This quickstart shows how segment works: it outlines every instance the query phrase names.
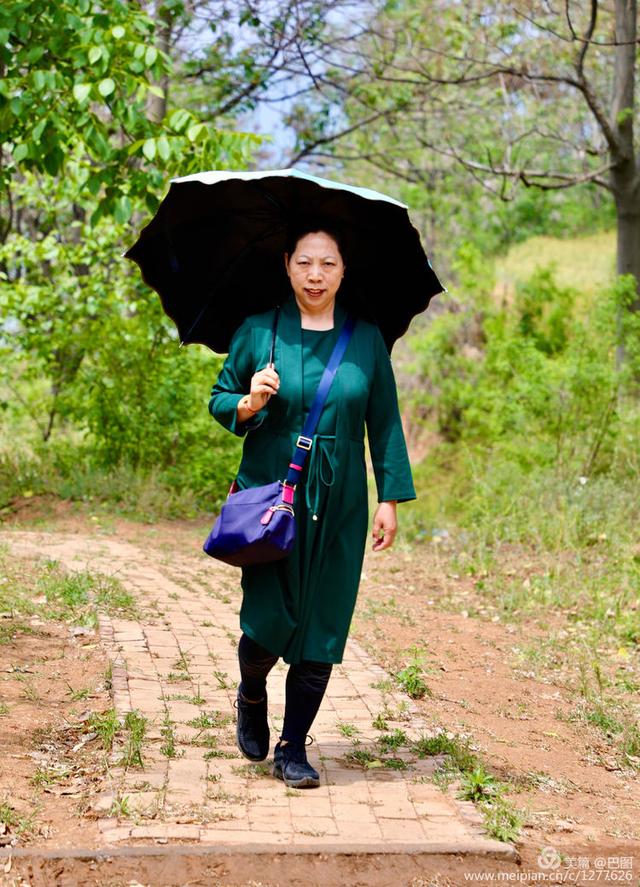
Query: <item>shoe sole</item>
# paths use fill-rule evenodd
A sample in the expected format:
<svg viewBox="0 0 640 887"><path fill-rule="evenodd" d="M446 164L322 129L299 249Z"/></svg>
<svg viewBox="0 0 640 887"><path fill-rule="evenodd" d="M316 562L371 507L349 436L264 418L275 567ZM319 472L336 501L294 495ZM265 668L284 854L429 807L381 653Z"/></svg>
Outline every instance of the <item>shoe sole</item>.
<svg viewBox="0 0 640 887"><path fill-rule="evenodd" d="M278 767L274 765L273 772L273 776L281 780L289 787L295 788L320 787L320 780L310 776L297 780L288 779L284 777L282 770Z"/></svg>

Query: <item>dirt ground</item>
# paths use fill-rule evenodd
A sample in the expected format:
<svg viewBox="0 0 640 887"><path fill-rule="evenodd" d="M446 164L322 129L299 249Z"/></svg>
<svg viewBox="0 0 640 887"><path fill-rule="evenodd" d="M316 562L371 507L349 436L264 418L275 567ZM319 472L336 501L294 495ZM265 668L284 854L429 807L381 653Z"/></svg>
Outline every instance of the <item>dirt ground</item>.
<svg viewBox="0 0 640 887"><path fill-rule="evenodd" d="M415 644L426 654L425 675L430 694L417 702L425 719L467 737L489 771L514 785L507 798L522 811L526 821L517 846L522 858L520 873L538 870L537 859L543 847L554 847L566 857L587 859L592 873L597 860L633 860L633 883L637 883L640 860L640 783L634 772L620 766L602 734L593 726L561 717L575 703L559 672L540 675L523 669L516 654L519 647L545 635L538 623L523 621L511 625L492 620L491 614L466 615L474 592L470 578L446 574L443 556L432 546L367 555L352 634L391 674L407 663L407 653ZM107 709L109 702L104 660L94 636L73 637L67 626L35 625L0 648L1 691L12 718L0 717L0 734L3 751L0 773L0 803L10 795L25 816L18 847L94 847L98 844L89 801L106 777L103 756L92 739L77 747L86 731L87 712ZM10 872L0 872L0 884L240 884L266 887L300 884L447 886L465 883L464 872L507 871L507 864L428 858L334 858L253 860L239 857L205 860L196 854L134 861L117 855L107 862L73 860L27 863L15 857ZM65 503L29 501L3 524L8 527L117 534L165 553L200 545L205 527L202 522L168 522L152 525L135 524L109 515L81 513ZM37 782L37 770L65 773L49 785ZM617 880L630 880L631 870ZM79 700L73 694L88 689Z"/></svg>

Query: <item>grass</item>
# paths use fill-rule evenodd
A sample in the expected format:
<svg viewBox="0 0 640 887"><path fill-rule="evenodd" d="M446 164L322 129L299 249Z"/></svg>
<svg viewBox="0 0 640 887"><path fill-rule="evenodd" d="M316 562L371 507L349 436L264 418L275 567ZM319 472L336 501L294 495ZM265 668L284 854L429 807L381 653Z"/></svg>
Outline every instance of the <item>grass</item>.
<svg viewBox="0 0 640 887"><path fill-rule="evenodd" d="M509 785L501 782L488 772L470 747L467 739L441 731L433 736L424 736L411 744L411 748L418 757L444 756L444 762L435 772L433 780L444 792L455 782L459 783L458 795L461 799L474 801L483 813L485 827L489 835L499 840L511 842L517 840L524 821L524 816L504 797Z"/></svg>
<svg viewBox="0 0 640 887"><path fill-rule="evenodd" d="M386 718L387 717L384 712L379 712L372 721L372 726L376 729L382 731L388 729L388 722Z"/></svg>
<svg viewBox="0 0 640 887"><path fill-rule="evenodd" d="M230 679L228 673L217 670L213 671L213 675L218 683L218 687L221 689L230 689L234 686Z"/></svg>
<svg viewBox="0 0 640 887"><path fill-rule="evenodd" d="M378 745L382 754L386 754L391 751L395 751L404 746L406 747L410 745L410 742L405 732L400 729L396 729L390 734L385 734L377 738Z"/></svg>
<svg viewBox="0 0 640 887"><path fill-rule="evenodd" d="M338 723L337 727L340 733L344 736L349 738L359 733L359 729L355 725L347 723Z"/></svg>
<svg viewBox="0 0 640 887"><path fill-rule="evenodd" d="M115 709L110 709L100 714L95 714L90 717L89 726L92 731L96 733L104 749L108 751L112 749L115 737L120 728L120 723L116 713Z"/></svg>
<svg viewBox="0 0 640 887"><path fill-rule="evenodd" d="M122 818L128 818L131 814L129 806L129 797L125 795L118 795L114 798L109 815L113 817Z"/></svg>
<svg viewBox="0 0 640 887"><path fill-rule="evenodd" d="M499 292L503 287L511 288L515 282L528 279L536 268L554 263L557 267L556 277L560 285L575 287L581 291L594 295L610 283L615 268L615 232L607 231L571 238L557 238L543 235L532 237L511 247L507 255L496 260L496 274Z"/></svg>
<svg viewBox="0 0 640 887"><path fill-rule="evenodd" d="M413 646L410 651L411 657L409 663L402 669L396 673L395 677L400 687L413 699L421 699L432 694L423 678L423 664L424 654L417 646Z"/></svg>
<svg viewBox="0 0 640 887"><path fill-rule="evenodd" d="M214 728L220 728L226 726L234 720L230 715L225 715L221 712L216 710L209 713L202 712L198 716L187 722L187 726L203 730Z"/></svg>
<svg viewBox="0 0 640 887"><path fill-rule="evenodd" d="M168 758L175 758L179 756L176 747L176 740L174 728L174 725L167 714L164 719L160 732L163 739L163 742L160 748L161 754Z"/></svg>
<svg viewBox="0 0 640 887"><path fill-rule="evenodd" d="M17 632L34 633L33 629L23 624L20 617L37 615L44 620L69 622L75 624L96 626L98 611L134 619L138 614L134 599L115 577L84 571L71 571L64 569L56 560L28 561L8 554L6 550L0 550L0 568L4 581L0 583L0 611L10 612L13 618L9 625L3 625L0 641L8 642Z"/></svg>
<svg viewBox="0 0 640 887"><path fill-rule="evenodd" d="M132 711L125 714L124 725L125 736L123 753L120 764L126 768L135 767L143 768L142 745L147 729L147 719L136 711Z"/></svg>

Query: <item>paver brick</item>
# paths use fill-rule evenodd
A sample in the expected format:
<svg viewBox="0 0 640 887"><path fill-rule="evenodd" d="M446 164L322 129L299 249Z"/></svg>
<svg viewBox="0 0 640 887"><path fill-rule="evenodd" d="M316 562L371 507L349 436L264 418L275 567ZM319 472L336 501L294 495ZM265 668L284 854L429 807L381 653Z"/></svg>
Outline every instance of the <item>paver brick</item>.
<svg viewBox="0 0 640 887"><path fill-rule="evenodd" d="M321 772L321 787L294 793L270 776L272 752L261 770L242 759L235 748L233 704L237 679L238 608L242 599L237 570L205 559L199 550L192 555L172 555L171 563L159 564L152 553L115 538L96 539L75 534L10 531L1 534L20 553L35 555L49 554L63 564L108 572L118 563L118 576L139 602L154 612L144 624L100 614L98 631L112 663L114 707L120 717L135 707L150 719L149 732L143 747L144 771L126 772L120 767L112 767L110 795L127 794L132 811L161 804L163 821L134 824L109 816L106 793L98 826L105 844L141 839L165 841L190 840L225 846L323 846L363 844L375 848L407 845L493 852L502 846L480 834L481 819L472 808L441 792L430 782L414 782L417 777L428 779L442 759L414 760L405 748L399 754L411 765L408 771L348 767L345 758L354 744L337 729L340 723L354 724L361 747L379 753L372 721L386 703L404 714L388 720L388 730L403 729L414 740L429 730L416 705L400 692L384 693L375 685L390 678L352 638L347 643L342 664L336 666L312 730L316 742L308 751L309 760ZM267 678L273 739L282 726L287 666L280 660ZM229 725L204 731L186 724L204 711L217 710L230 717ZM168 759L160 752L166 740L160 733L165 714L175 723L176 749L180 757ZM171 696L192 696L199 690L207 705L198 706ZM188 672L180 671L181 654L186 654ZM232 758L211 756L220 751L232 753ZM196 744L214 736L213 745ZM113 759L118 762L122 750L115 749Z"/></svg>

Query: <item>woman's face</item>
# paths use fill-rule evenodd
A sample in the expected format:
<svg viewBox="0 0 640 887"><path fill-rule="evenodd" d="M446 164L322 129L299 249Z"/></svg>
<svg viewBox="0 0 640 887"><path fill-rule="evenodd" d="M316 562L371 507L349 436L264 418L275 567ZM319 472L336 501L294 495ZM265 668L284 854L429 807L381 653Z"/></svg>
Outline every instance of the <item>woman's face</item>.
<svg viewBox="0 0 640 887"><path fill-rule="evenodd" d="M331 308L346 269L337 244L331 236L323 232L308 233L298 240L295 250L290 257L285 253L285 266L300 309L311 314L321 314Z"/></svg>

